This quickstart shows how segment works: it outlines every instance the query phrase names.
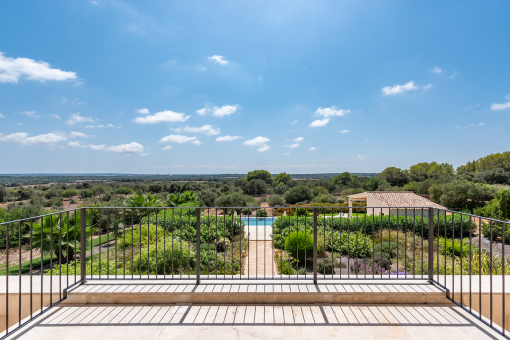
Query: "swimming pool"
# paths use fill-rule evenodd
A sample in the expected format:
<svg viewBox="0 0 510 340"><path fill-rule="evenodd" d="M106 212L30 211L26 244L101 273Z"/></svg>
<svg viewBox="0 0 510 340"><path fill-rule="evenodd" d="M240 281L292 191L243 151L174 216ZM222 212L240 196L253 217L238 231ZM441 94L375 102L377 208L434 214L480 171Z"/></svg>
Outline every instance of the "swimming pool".
<svg viewBox="0 0 510 340"><path fill-rule="evenodd" d="M249 226L262 226L266 225L267 226L271 226L274 220L275 222L276 218L268 217L249 217L251 218L245 217L241 218L244 223Z"/></svg>

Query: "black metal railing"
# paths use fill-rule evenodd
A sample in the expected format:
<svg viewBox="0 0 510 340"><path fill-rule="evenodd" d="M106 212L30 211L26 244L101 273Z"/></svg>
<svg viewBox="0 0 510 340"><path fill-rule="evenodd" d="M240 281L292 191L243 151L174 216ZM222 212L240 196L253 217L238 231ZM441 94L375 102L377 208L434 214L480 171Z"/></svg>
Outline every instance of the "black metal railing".
<svg viewBox="0 0 510 340"><path fill-rule="evenodd" d="M0 263L0 274L5 283L5 312L4 337L66 298L68 289L89 280L129 280L144 279L167 280L193 280L198 284L203 280L219 279L262 280L309 280L317 283L322 280L365 279L369 280L422 279L444 288L448 298L503 334L506 326L505 275L510 273L505 251L505 239L509 239L508 222L442 209L419 207L386 207L293 206L272 208L266 207L146 207L136 208L86 207L0 224L0 233L5 232L5 258ZM16 259L8 252L16 249Z"/></svg>

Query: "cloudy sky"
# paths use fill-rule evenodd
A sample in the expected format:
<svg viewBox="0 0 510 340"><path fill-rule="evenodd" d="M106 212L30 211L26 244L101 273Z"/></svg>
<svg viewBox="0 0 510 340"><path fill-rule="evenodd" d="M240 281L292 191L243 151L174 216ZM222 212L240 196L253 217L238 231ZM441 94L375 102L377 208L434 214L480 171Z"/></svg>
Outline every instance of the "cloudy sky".
<svg viewBox="0 0 510 340"><path fill-rule="evenodd" d="M78 0L74 1L1 1L0 6L0 107L0 173L68 172L173 173L240 173L261 168L274 172L307 173L330 172L378 172L391 165L404 168L421 161L447 162L457 166L484 155L509 150L510 96L510 2L506 1L283 1L174 1Z"/></svg>

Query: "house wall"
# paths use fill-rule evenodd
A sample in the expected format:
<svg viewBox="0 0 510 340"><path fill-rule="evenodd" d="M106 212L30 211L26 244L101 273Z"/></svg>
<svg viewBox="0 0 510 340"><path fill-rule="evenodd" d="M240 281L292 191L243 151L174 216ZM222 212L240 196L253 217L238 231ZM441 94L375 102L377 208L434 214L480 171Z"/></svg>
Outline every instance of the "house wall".
<svg viewBox="0 0 510 340"><path fill-rule="evenodd" d="M390 210L389 208L377 209L369 209L372 207L384 207L388 205L368 195L367 198L367 215L374 215L378 216L382 214L386 216L390 214Z"/></svg>

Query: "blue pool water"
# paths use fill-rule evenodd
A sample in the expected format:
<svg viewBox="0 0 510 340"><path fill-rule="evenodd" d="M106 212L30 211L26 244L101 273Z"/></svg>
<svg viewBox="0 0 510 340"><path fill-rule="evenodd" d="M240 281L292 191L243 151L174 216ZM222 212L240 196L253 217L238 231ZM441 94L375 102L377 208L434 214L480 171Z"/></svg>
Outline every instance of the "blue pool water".
<svg viewBox="0 0 510 340"><path fill-rule="evenodd" d="M265 218L261 217L255 218L257 217L250 217L248 220L248 217L242 217L243 222L248 226L254 226L259 225L257 226L262 226L266 225L267 226L271 226L275 218L267 217Z"/></svg>

